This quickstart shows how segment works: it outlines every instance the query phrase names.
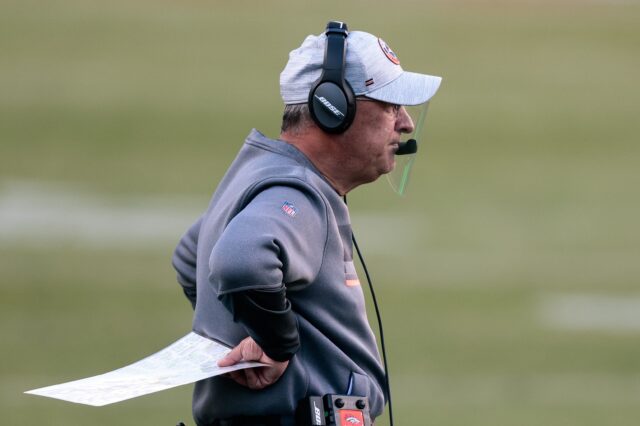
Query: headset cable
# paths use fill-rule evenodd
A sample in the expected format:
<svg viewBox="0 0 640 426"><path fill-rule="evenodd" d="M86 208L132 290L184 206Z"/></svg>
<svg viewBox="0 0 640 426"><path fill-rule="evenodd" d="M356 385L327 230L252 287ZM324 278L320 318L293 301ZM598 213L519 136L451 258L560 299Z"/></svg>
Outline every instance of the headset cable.
<svg viewBox="0 0 640 426"><path fill-rule="evenodd" d="M375 310L377 319L380 337L380 344L382 352L385 374L386 389L388 402L389 426L394 426L393 417L392 403L389 373L383 328L381 316L377 300L368 269L358 245L353 230L352 231L352 241L356 250L357 254L366 276ZM347 198L345 194L343 198L344 200L346 206L347 204Z"/></svg>

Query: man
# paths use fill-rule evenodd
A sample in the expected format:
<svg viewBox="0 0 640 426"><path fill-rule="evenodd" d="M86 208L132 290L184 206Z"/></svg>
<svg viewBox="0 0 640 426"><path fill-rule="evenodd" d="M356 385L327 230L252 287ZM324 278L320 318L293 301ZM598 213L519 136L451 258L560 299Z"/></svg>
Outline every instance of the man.
<svg viewBox="0 0 640 426"><path fill-rule="evenodd" d="M403 134L412 134L415 125L403 106L426 103L437 91L441 78L402 71L395 53L381 40L367 32L347 32L342 23L330 23L326 35L308 36L300 47L292 52L279 81L285 108L280 138L274 141L253 129L217 189L206 212L184 235L174 253L173 263L184 291L194 308L193 331L234 348L218 365L228 366L243 360L264 362L265 367L244 370L198 382L194 389L193 412L197 425L294 425L293 415L299 400L311 395L338 394L368 396L372 418L383 412L386 394L385 378L374 336L367 321L364 299L353 261L350 219L343 196L358 186L393 170ZM346 110L341 109L342 101L315 89L327 79L344 91L354 91L345 98ZM332 128L334 118L341 128Z"/></svg>

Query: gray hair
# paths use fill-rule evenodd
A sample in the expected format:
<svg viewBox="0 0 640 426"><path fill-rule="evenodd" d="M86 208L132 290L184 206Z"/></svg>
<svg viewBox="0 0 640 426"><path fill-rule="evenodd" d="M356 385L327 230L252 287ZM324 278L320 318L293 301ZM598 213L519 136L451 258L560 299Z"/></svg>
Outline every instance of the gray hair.
<svg viewBox="0 0 640 426"><path fill-rule="evenodd" d="M311 118L308 106L305 102L301 104L290 104L285 106L282 119L281 132L298 133L307 127L311 122Z"/></svg>

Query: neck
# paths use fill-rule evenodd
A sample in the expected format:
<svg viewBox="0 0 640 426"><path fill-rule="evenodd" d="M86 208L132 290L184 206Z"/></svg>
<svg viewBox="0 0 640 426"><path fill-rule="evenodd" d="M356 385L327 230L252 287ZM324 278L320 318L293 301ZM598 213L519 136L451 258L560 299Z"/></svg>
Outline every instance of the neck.
<svg viewBox="0 0 640 426"><path fill-rule="evenodd" d="M363 182L358 182L354 180L352 169L348 164L347 157L345 150L346 142L340 135L330 135L317 128L308 128L299 132L284 132L280 134L280 139L294 146L302 152L312 163L330 184L339 195L343 196Z"/></svg>

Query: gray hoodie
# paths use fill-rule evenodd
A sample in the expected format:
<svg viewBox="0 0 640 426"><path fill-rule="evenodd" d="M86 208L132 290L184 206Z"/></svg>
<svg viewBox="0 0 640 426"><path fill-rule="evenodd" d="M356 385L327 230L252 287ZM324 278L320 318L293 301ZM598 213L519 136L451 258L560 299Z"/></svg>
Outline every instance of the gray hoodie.
<svg viewBox="0 0 640 426"><path fill-rule="evenodd" d="M301 346L283 375L275 384L258 391L248 389L223 376L197 382L194 389L193 414L198 425L209 425L214 419L245 415L292 415L299 400L307 396L331 393L365 396L369 398L372 418L378 416L384 407L384 374L374 336L367 320L364 298L353 263L350 220L347 207L339 195L299 150L283 141L272 140L253 130L216 190L207 210L182 238L174 253L173 264L178 273L178 280L195 309L193 331L232 347L248 336L245 329L233 320L232 315L219 300L222 295L247 289L276 289L284 284L298 323Z"/></svg>

